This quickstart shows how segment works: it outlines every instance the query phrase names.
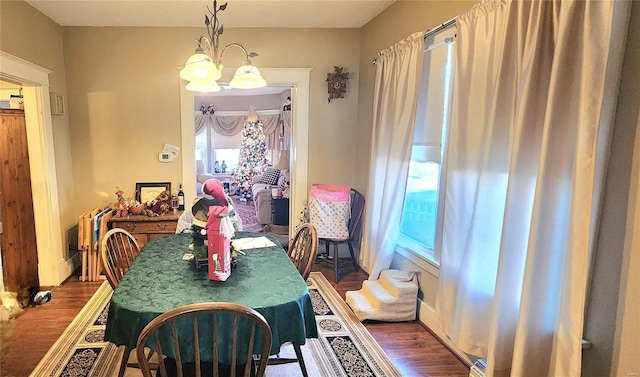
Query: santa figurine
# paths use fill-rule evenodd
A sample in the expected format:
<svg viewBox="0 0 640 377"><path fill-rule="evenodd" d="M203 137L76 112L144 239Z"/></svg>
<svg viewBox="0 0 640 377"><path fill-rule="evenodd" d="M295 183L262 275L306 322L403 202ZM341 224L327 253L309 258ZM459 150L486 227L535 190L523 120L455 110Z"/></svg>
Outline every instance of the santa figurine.
<svg viewBox="0 0 640 377"><path fill-rule="evenodd" d="M194 217L193 224L205 229L208 218L209 206L219 206L228 207L227 212L231 220L235 230L242 230L242 221L235 211L235 207L232 200L225 191L223 183L216 179L209 179L203 183L202 189L203 195L195 199L192 205L192 212Z"/></svg>

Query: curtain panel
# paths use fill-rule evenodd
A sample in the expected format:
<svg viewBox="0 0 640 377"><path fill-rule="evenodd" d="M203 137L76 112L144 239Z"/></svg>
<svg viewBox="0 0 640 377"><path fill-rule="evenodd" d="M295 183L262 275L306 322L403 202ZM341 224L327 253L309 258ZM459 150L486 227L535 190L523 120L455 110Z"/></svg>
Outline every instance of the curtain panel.
<svg viewBox="0 0 640 377"><path fill-rule="evenodd" d="M203 115L197 114L195 117L195 134L198 134L209 128L219 135L228 136L234 136L241 132L247 117L243 115L238 116L212 115ZM287 146L289 142L291 125L289 115L288 129L285 125L283 136L279 127L281 124L282 114L263 114L258 116L259 120L263 123L267 146L267 150L280 150L278 143L279 138L287 139L283 145Z"/></svg>
<svg viewBox="0 0 640 377"><path fill-rule="evenodd" d="M447 179L439 285L436 302L436 316L439 325L461 350L488 360L487 376L580 376L584 308L593 210L598 145L606 141L597 139L612 123L602 113L602 108L614 108L615 96L605 94L606 88L616 87L620 59L613 59L610 51L625 42L615 38L612 31L616 23L625 24L625 12L614 12L614 7L625 6L624 2L554 0L526 1L484 0L459 18L452 122L447 150Z"/></svg>
<svg viewBox="0 0 640 377"><path fill-rule="evenodd" d="M376 280L380 272L390 266L399 232L413 137L421 75L424 57L424 32L417 32L378 54L374 92L373 129L371 150L370 175L366 205L367 220L364 224L363 241L363 262L368 268L370 280Z"/></svg>
<svg viewBox="0 0 640 377"><path fill-rule="evenodd" d="M195 134L198 134L208 127L212 128L217 134L228 136L232 136L241 132L247 117L243 115L239 116L209 115L203 115L197 114L195 117ZM277 114L264 114L257 117L264 123L265 135L273 133L277 130L277 126L281 116Z"/></svg>

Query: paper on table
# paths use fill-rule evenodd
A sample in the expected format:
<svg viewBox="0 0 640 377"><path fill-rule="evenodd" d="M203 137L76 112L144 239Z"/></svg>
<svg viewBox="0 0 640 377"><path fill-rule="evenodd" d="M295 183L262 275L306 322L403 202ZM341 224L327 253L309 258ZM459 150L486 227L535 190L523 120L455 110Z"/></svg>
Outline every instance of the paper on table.
<svg viewBox="0 0 640 377"><path fill-rule="evenodd" d="M273 247L277 245L266 237L262 236L263 237L257 237L255 238L251 237L232 240L232 244L236 249L241 250L254 249L258 248Z"/></svg>

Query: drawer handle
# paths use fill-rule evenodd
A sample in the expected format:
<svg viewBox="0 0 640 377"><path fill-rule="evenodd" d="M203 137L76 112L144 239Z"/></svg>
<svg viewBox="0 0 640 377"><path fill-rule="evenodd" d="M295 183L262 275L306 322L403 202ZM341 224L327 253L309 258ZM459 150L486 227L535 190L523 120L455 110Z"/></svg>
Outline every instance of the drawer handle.
<svg viewBox="0 0 640 377"><path fill-rule="evenodd" d="M128 229L132 229L133 228L134 230L137 226L137 224L126 224L126 226Z"/></svg>
<svg viewBox="0 0 640 377"><path fill-rule="evenodd" d="M167 228L168 224L164 223L163 224L159 223L157 224L158 228L165 229Z"/></svg>

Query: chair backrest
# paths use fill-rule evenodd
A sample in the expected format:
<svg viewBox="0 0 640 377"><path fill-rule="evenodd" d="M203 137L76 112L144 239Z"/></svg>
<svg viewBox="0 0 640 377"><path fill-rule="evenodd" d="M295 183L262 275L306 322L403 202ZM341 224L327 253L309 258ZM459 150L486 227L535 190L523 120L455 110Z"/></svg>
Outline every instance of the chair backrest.
<svg viewBox="0 0 640 377"><path fill-rule="evenodd" d="M262 315L249 307L233 303L212 302L186 305L169 310L152 320L142 331L137 342L136 352L143 376L148 377L152 376L148 361L145 355L145 347L151 347L158 353L158 366L159 376L177 375L214 376L228 375L232 377L239 376L249 377L254 366L253 355L258 353L260 357L255 376L260 377L264 375L268 360L272 342L272 336L270 326ZM261 352L254 352L257 346Z"/></svg>
<svg viewBox="0 0 640 377"><path fill-rule="evenodd" d="M296 233L293 239L289 244L288 251L287 253L294 264L305 281L309 275L316 257L318 245L318 238L316 229L312 224L308 223L301 226Z"/></svg>
<svg viewBox="0 0 640 377"><path fill-rule="evenodd" d="M141 251L135 239L130 233L120 228L116 228L108 231L102 239L100 249L101 261L106 277L113 289L115 289L128 269Z"/></svg>
<svg viewBox="0 0 640 377"><path fill-rule="evenodd" d="M365 200L363 195L352 187L351 192L351 215L348 228L349 230L349 237L352 241L354 239L355 235L358 230L362 220L365 204Z"/></svg>

